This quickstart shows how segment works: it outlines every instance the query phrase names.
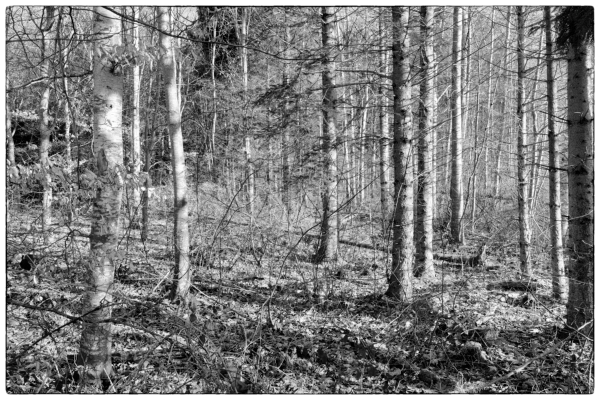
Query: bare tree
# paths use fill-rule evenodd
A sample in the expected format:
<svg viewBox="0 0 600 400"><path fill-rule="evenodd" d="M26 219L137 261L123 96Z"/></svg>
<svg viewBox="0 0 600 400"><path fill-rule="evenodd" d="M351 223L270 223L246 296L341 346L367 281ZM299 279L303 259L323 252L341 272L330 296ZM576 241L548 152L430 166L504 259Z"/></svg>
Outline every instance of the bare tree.
<svg viewBox="0 0 600 400"><path fill-rule="evenodd" d="M518 140L518 195L520 244L520 258L521 272L526 278L531 276L531 258L530 249L531 233L529 217L529 203L527 197L528 190L527 189L526 154L527 147L526 128L525 97L524 90L525 68L524 41L524 26L525 22L523 6L517 6L516 10L517 18L517 67L517 118L519 131Z"/></svg>
<svg viewBox="0 0 600 400"><path fill-rule="evenodd" d="M387 234L391 212L390 195L390 153L390 148L388 105L387 96L384 89L383 79L378 86L378 92L380 104L379 109L380 151L380 172L380 180L382 219L382 231L384 236ZM379 68L381 73L387 75L388 73L388 64L387 49L384 42L383 23L383 14L386 8L380 7L379 26L379 39L380 53Z"/></svg>
<svg viewBox="0 0 600 400"><path fill-rule="evenodd" d="M389 285L386 294L402 301L411 301L413 294L412 281L414 258L413 185L413 144L410 71L409 54L410 37L409 32L409 7L392 7L393 51L393 65L392 82L394 93L394 168L395 174L394 187L395 191L394 195L395 207L393 224L392 269L389 279Z"/></svg>
<svg viewBox="0 0 600 400"><path fill-rule="evenodd" d="M559 157L557 150L557 134L555 124L556 108L555 104L556 94L556 90L554 78L554 63L553 61L554 53L552 33L552 12L550 6L545 6L544 9L546 44L547 91L548 127L548 136L549 142L548 146L549 158L549 192L550 222L551 250L551 261L553 292L554 297L566 304L567 298L567 284L565 273L564 256L562 234L562 218L560 190Z"/></svg>
<svg viewBox="0 0 600 400"><path fill-rule="evenodd" d="M338 228L337 218L334 214L338 209L337 190L337 142L336 131L337 109L337 95L335 87L335 59L333 55L334 47L334 20L335 16L334 7L322 7L322 43L323 49L322 62L323 66L322 81L323 99L322 103L323 117L323 132L322 137L324 161L323 167L324 171L323 206L323 215L321 223L320 239L319 246L315 255L315 261L335 260L337 256L338 244L337 232Z"/></svg>
<svg viewBox="0 0 600 400"><path fill-rule="evenodd" d="M49 150L51 145L50 140L51 130L49 126L49 117L48 112L51 83L49 80L50 59L47 53L47 48L46 39L54 24L55 18L55 7L51 6L46 6L43 10L43 18L41 32L42 36L41 41L41 69L40 73L42 80L42 94L40 100L40 106L38 110L40 137L39 156L40 154L40 165L42 169L42 183L43 189L42 212L42 232L45 245L49 243L51 237L50 228L52 221L52 180L50 170Z"/></svg>
<svg viewBox="0 0 600 400"><path fill-rule="evenodd" d="M567 306L567 324L572 328L582 328L585 333L593 335L593 320L594 316L593 295L594 271L594 172L593 99L594 54L593 45L594 13L592 7L565 7L557 17L558 31L557 45L566 50L568 66L568 83L567 88L568 108L567 123L568 127L569 227L570 236L569 295Z"/></svg>
<svg viewBox="0 0 600 400"><path fill-rule="evenodd" d="M434 7L422 6L420 11L421 35L421 64L422 78L420 88L418 163L417 219L416 224L416 260L418 264L415 271L417 276L430 277L435 274L433 263L433 252L432 248L433 234L432 164L433 145L432 140L433 132L432 116L433 110L433 98L435 94L433 88L433 44L431 34L433 25Z"/></svg>
<svg viewBox="0 0 600 400"><path fill-rule="evenodd" d="M111 309L114 273L117 254L117 243L119 235L119 220L122 202L123 171L122 112L123 80L119 70L115 68L116 48L121 45L120 20L114 13L102 7L95 7L94 32L95 38L93 70L94 84L94 139L93 146L98 175L101 184L94 203L90 240L90 254L87 277L87 287L84 298L82 318L83 328L78 357L78 363L84 365L88 374L94 379L106 378L112 373L111 350Z"/></svg>
<svg viewBox="0 0 600 400"><path fill-rule="evenodd" d="M452 63L452 94L451 98L452 116L452 168L450 194L451 200L451 234L452 240L456 243L463 243L464 239L463 224L464 204L463 181L463 151L462 102L462 73L461 69L462 55L462 38L463 12L462 7L454 7L454 21Z"/></svg>
<svg viewBox="0 0 600 400"><path fill-rule="evenodd" d="M183 138L177 81L176 62L171 38L168 34L171 30L168 7L158 7L158 17L160 33L159 39L162 55L160 60L163 72L168 113L168 119L171 148L171 160L173 173L174 191L174 233L175 259L174 280L171 292L171 299L186 299L191 283L191 273L189 259L188 201L187 194L185 156L183 146Z"/></svg>

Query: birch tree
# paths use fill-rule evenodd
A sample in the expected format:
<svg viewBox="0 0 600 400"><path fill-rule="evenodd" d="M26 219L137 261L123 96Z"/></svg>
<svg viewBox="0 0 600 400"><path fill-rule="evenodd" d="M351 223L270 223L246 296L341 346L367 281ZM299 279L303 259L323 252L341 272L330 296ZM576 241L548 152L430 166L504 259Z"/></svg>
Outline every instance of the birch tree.
<svg viewBox="0 0 600 400"><path fill-rule="evenodd" d="M525 81L524 26L525 22L523 6L517 6L516 10L517 18L517 106L516 114L519 132L518 137L518 163L517 167L518 171L518 192L520 260L521 272L525 278L531 277L531 260L530 247L531 233L529 217L529 204L527 196L528 192L527 186L528 182L526 169L527 139L527 129L525 107Z"/></svg>
<svg viewBox="0 0 600 400"><path fill-rule="evenodd" d="M122 205L123 171L122 114L123 88L123 79L116 65L115 52L116 48L121 45L121 23L116 14L102 7L95 7L94 30L95 39L93 65L94 93L94 114L93 118L94 132L93 148L100 187L97 192L93 209L90 239L90 257L87 266L87 283L84 299L82 317L83 327L77 363L84 365L87 374L94 379L107 378L112 373L111 352L111 326L110 322L113 284L119 234L119 219Z"/></svg>
<svg viewBox="0 0 600 400"><path fill-rule="evenodd" d="M185 157L184 152L178 89L177 82L176 61L171 38L168 34L171 30L169 19L169 7L159 7L158 11L159 31L159 40L161 51L161 57L160 61L163 73L166 99L167 103L169 132L171 147L171 160L173 173L174 195L174 228L175 266L173 276L174 281L171 290L171 300L186 299L191 283L191 272L189 258L189 243L188 208Z"/></svg>
<svg viewBox="0 0 600 400"><path fill-rule="evenodd" d="M382 219L382 232L385 237L387 235L391 211L389 182L390 184L390 148L389 126L388 111L388 103L383 78L378 86L379 105L380 155L380 165L380 180ZM388 75L388 61L386 43L384 42L383 21L383 15L385 8L381 7L379 21L379 36L380 56L379 63L380 73Z"/></svg>

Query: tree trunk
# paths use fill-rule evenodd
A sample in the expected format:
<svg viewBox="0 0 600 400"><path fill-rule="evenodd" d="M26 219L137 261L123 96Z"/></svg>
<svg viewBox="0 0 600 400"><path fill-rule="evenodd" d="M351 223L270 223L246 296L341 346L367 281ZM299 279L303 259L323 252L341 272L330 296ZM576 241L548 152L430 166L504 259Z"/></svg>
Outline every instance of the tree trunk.
<svg viewBox="0 0 600 400"><path fill-rule="evenodd" d="M291 122L292 120L291 115L290 100L289 98L291 89L290 84L290 77L291 61L285 61L284 70L282 78L282 83L284 87L284 106L282 111L283 115L282 117L283 131L281 147L282 149L282 200L287 212L291 212L290 186L291 182L290 169L290 155L291 151L290 140ZM289 27L286 22L285 31L285 42L284 57L289 60L290 57L291 35Z"/></svg>
<svg viewBox="0 0 600 400"><path fill-rule="evenodd" d="M461 111L462 109L462 76L461 72L463 11L461 7L454 7L454 19L452 80L452 96L451 100L452 114L452 168L450 193L451 201L451 235L453 242L460 244L464 241L463 223L464 205L463 183L462 179L463 161L463 132Z"/></svg>
<svg viewBox="0 0 600 400"><path fill-rule="evenodd" d="M161 32L170 32L169 15L169 7L159 7L159 27L160 31L159 40L162 54L161 61L165 86L165 95L167 102L169 131L171 146L171 160L173 173L174 193L174 228L175 266L173 276L174 281L171 290L171 299L185 299L191 285L191 271L189 261L188 203L187 196L186 171L180 110L176 73L175 55L172 46L171 37Z"/></svg>
<svg viewBox="0 0 600 400"><path fill-rule="evenodd" d="M594 268L594 185L593 181L594 171L593 100L594 55L593 44L582 39L580 44L569 44L567 57L568 63L568 84L567 88L568 108L568 145L569 231L570 235L569 296L567 307L567 324L576 329L593 320L594 316L593 298ZM593 335L593 322L583 331Z"/></svg>
<svg viewBox="0 0 600 400"><path fill-rule="evenodd" d="M322 7L322 36L323 54L322 58L323 68L322 76L323 98L322 108L323 112L323 132L322 136L324 159L323 218L321 223L320 242L315 257L316 262L337 259L337 251L338 243L337 232L338 228L337 219L333 214L338 209L337 194L337 145L336 130L337 108L337 96L335 86L335 59L332 54L335 46L334 30L334 7Z"/></svg>
<svg viewBox="0 0 600 400"><path fill-rule="evenodd" d="M499 196L501 183L501 174L500 170L502 157L502 142L506 135L506 124L502 122L500 129L500 134L498 138L498 142L496 152L497 155L495 168L494 191L493 191L495 199ZM500 115L503 120L506 119L505 115L508 93L508 89L510 85L509 68L509 57L508 46L504 46L503 66L506 70L504 74L504 93L502 99L502 103ZM509 6L507 14L506 31L505 30L506 43L511 43L511 13L512 7Z"/></svg>
<svg viewBox="0 0 600 400"><path fill-rule="evenodd" d="M527 147L526 132L524 84L525 72L524 37L524 23L523 6L516 6L518 36L517 39L517 61L518 65L517 74L517 121L519 129L518 142L518 195L520 246L520 259L521 273L525 279L531 277L532 270L531 265L530 243L531 233L529 217L529 206L527 196L528 192L527 188L526 153Z"/></svg>
<svg viewBox="0 0 600 400"><path fill-rule="evenodd" d="M559 156L557 149L557 134L555 126L556 106L555 108L556 90L554 82L553 44L552 31L552 14L550 5L544 8L546 43L547 86L548 132L548 136L549 142L548 146L549 158L549 194L551 250L551 260L553 295L563 303L567 302L568 290L565 272L562 230L562 222L560 176L558 169L560 165Z"/></svg>
<svg viewBox="0 0 600 400"><path fill-rule="evenodd" d="M390 190L390 144L388 114L388 103L383 81L379 82L378 91L380 102L379 126L380 132L380 158L379 162L380 170L380 180L382 220L382 233L386 238L388 230L391 213ZM383 14L379 19L380 53L380 72L386 75L388 74L388 63L387 50L383 38ZM381 7L381 14L386 9Z"/></svg>
<svg viewBox="0 0 600 400"><path fill-rule="evenodd" d="M140 67L138 63L135 63L132 68L133 92L132 126L131 129L131 159L132 171L135 177L139 177L141 169L141 156L140 133ZM138 225L137 215L137 211L141 204L140 191L140 185L134 182L133 187L133 221ZM134 49L138 52L139 42L139 29L136 21L138 17L138 8L134 6L132 9L133 25L132 32Z"/></svg>
<svg viewBox="0 0 600 400"><path fill-rule="evenodd" d="M49 157L49 152L51 145L50 140L51 130L49 126L49 117L48 112L51 82L48 80L49 76L50 60L46 51L46 42L47 36L52 28L55 18L55 7L47 5L44 9L44 15L42 23L41 57L42 61L40 75L42 79L42 94L38 111L40 138L39 154L42 173L43 198L42 203L42 232L44 244L48 245L51 240L51 234L50 229L52 221L52 179L50 171L51 167Z"/></svg>
<svg viewBox="0 0 600 400"><path fill-rule="evenodd" d="M253 160L252 138L249 123L249 110L250 106L248 96L248 54L247 43L249 16L249 9L246 7L241 7L241 22L238 30L240 45L240 53L242 72L243 111L244 148L246 160L246 184L248 197L247 210L250 216L251 224L254 219L255 187L255 176Z"/></svg>
<svg viewBox="0 0 600 400"><path fill-rule="evenodd" d="M417 276L432 277L435 273L433 262L432 242L433 238L433 219L432 184L431 173L433 148L432 143L432 130L435 129L432 124L433 100L434 95L432 67L433 57L433 45L431 35L433 23L434 7L422 6L420 12L422 50L421 51L421 67L422 75L420 89L419 126L419 143L417 209L416 238L416 255L417 267L415 271Z"/></svg>
<svg viewBox="0 0 600 400"><path fill-rule="evenodd" d="M489 183L489 168L488 161L489 149L488 142L490 139L492 131L492 122L495 90L493 89L492 78L493 77L492 70L494 59L495 27L495 23L494 19L495 15L495 7L492 7L491 22L491 37L490 52L488 64L489 66L488 75L487 108L487 115L485 131L484 151L484 171L483 175L484 181L483 185L485 194L487 194Z"/></svg>
<svg viewBox="0 0 600 400"><path fill-rule="evenodd" d="M95 7L94 34L97 35L94 52L94 136L93 147L96 160L98 176L102 183L97 193L94 205L90 238L90 256L87 274L87 289L85 293L82 314L83 328L78 357L78 363L84 365L88 375L95 379L108 377L112 372L111 353L111 324L105 321L110 320L114 272L117 255L117 243L119 236L119 219L121 210L123 179L121 175L123 159L122 124L123 79L118 72L112 67L114 60L100 54L114 54L115 49L121 45L121 27L119 18L112 12L102 7Z"/></svg>
<svg viewBox="0 0 600 400"><path fill-rule="evenodd" d="M412 281L414 257L413 185L413 164L411 92L409 53L410 40L409 31L409 7L392 7L393 50L393 66L392 81L394 93L394 168L395 172L394 189L395 210L393 224L392 269L386 294L401 301L411 301L413 294Z"/></svg>

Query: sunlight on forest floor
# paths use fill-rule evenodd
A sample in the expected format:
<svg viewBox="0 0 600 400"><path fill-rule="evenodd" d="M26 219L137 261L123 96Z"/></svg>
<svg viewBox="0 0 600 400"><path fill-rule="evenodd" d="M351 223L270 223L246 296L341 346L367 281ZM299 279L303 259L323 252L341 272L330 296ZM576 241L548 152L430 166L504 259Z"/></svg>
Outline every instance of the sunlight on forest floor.
<svg viewBox="0 0 600 400"><path fill-rule="evenodd" d="M265 215L252 227L236 215L227 219L192 217L194 280L192 291L199 307L194 314L165 300L165 290L173 262L170 220L153 218L150 239L142 246L138 231L124 229L119 249L123 261L115 274L113 359L115 375L111 392L130 393L441 393L474 391L492 393L562 393L585 392L592 383L589 369L590 343L559 340L556 336L566 310L551 298L551 278L540 257L535 291L505 291L500 283L516 279L519 258L492 250L485 269L462 268L436 261L436 276L431 282L415 282L416 297L412 305L402 305L382 296L387 286L386 272L391 262L384 252L340 244L341 261L316 266L309 262L316 243L310 235L301 239L299 227L287 231L278 216ZM90 249L86 237L90 225L84 219L72 224L70 233L64 226L56 230L53 245L44 254L46 271L37 285L16 265L7 269L9 307L7 311L7 389L13 393L71 393L92 390L79 387L73 376L81 326L68 317L80 315L84 261ZM39 247L34 212L12 213L8 233L8 256L26 254ZM356 242L369 243L369 225L350 221L342 235ZM305 232L315 220L305 216L299 224ZM223 215L224 207L213 202L211 215ZM489 385L482 384L513 372L509 378Z"/></svg>

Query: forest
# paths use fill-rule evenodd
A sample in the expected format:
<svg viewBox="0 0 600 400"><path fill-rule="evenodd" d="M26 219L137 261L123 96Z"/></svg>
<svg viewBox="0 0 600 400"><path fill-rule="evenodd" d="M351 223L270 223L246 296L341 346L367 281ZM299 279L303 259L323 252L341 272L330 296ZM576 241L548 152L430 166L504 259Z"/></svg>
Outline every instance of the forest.
<svg viewBox="0 0 600 400"><path fill-rule="evenodd" d="M10 6L5 8L6 87L5 358L7 393L363 393L593 393L594 389L594 119L594 9L589 6L330 6L316 7Z"/></svg>

